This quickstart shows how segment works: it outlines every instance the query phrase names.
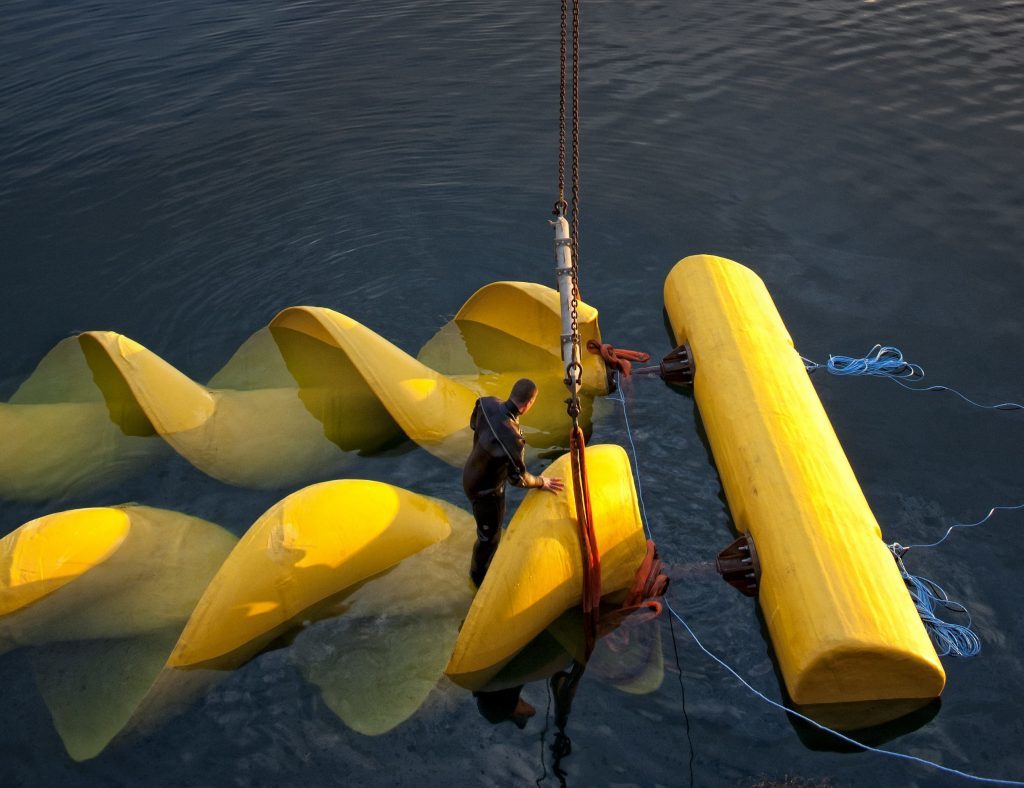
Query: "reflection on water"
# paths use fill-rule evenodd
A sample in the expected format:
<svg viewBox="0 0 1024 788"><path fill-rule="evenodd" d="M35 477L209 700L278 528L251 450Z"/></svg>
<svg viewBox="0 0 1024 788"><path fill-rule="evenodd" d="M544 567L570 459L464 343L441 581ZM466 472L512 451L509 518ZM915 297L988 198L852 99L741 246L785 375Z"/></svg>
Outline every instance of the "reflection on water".
<svg viewBox="0 0 1024 788"><path fill-rule="evenodd" d="M941 704L941 698L911 699L876 700L835 704L802 705L790 704L794 710L834 730L849 732L857 740L873 746L878 746L892 739L923 726L937 714ZM792 718L792 722L808 745L817 748L845 748L841 741L814 728L798 718Z"/></svg>

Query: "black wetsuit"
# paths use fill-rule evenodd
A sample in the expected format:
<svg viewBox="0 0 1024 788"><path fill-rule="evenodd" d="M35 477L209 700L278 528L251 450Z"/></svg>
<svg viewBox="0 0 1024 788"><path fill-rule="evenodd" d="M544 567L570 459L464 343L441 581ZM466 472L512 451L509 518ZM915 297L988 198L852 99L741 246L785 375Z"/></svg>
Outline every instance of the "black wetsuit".
<svg viewBox="0 0 1024 788"><path fill-rule="evenodd" d="M474 547L470 572L472 579L479 587L500 541L505 509L505 487L507 481L522 488L538 488L543 486L542 478L529 474L525 464L525 442L519 426L519 408L510 400L503 402L495 397L484 397L477 400L470 419L470 426L474 432L472 450L464 466L463 479L464 490L471 503L477 526L477 541Z"/></svg>

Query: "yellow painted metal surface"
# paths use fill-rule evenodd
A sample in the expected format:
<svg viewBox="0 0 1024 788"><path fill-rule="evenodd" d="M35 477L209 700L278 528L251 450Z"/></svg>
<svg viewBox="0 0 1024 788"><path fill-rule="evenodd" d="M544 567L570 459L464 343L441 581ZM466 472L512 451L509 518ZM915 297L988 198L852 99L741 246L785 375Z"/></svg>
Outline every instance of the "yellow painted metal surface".
<svg viewBox="0 0 1024 788"><path fill-rule="evenodd" d="M94 508L59 513L31 521L0 540L0 616L4 616L39 600L83 575L103 562L121 546L130 528L129 516L122 510L109 508Z"/></svg>
<svg viewBox="0 0 1024 788"><path fill-rule="evenodd" d="M582 602L582 569L573 495L534 490L528 493L512 520L463 625L446 672L454 681L470 687L480 686L566 610ZM601 559L602 596L628 588L646 552L646 544L628 457L620 446L596 445L587 448L587 463L597 541ZM569 480L569 462L566 454L544 471L546 475Z"/></svg>
<svg viewBox="0 0 1024 788"><path fill-rule="evenodd" d="M432 370L358 322L332 310L313 307L294 307L282 311L270 324L271 330L288 330L306 335L329 347L337 347L351 362L354 372L363 383L366 393L362 399L375 398L408 437L450 464L463 462L472 443L468 417L479 394L472 388ZM370 419L372 414L361 414L353 408L353 418Z"/></svg>
<svg viewBox="0 0 1024 788"><path fill-rule="evenodd" d="M545 392L562 389L557 326L558 294L549 288L518 282L498 282L481 289L423 349L418 360L350 317L323 307L291 307L247 341L205 387L133 339L108 331L86 332L57 345L7 403L0 403L0 498L39 499L89 491L136 471L168 446L205 473L227 483L247 487L299 485L340 471L357 454L373 454L410 439L448 463L460 466L472 445L468 419L475 399L482 395L506 396L517 377L532 377ZM564 411L560 396L543 396L522 424L527 443L536 451L565 446ZM589 418L592 396L605 390L604 362L588 354L585 360L584 423ZM581 304L581 334L599 340L596 309Z"/></svg>
<svg viewBox="0 0 1024 788"><path fill-rule="evenodd" d="M467 301L455 316L454 322L462 327L471 324L487 326L508 336L517 338L531 346L542 349L553 356L564 378L559 341L561 330L561 315L558 291L538 284L522 282L497 282L480 289ZM607 393L607 378L604 364L599 356L585 351L588 340L601 341L597 309L585 303L580 303L578 310L578 322L583 350L583 389L599 393ZM486 346L479 352L473 351L481 368L489 368Z"/></svg>
<svg viewBox="0 0 1024 788"><path fill-rule="evenodd" d="M476 537L475 522L468 512L447 506L452 535L405 559L388 572L362 585L344 599L344 614L305 629L292 646L293 660L307 680L318 686L324 703L349 727L363 735L380 735L398 726L418 710L439 682L474 594L467 577L469 556Z"/></svg>
<svg viewBox="0 0 1024 788"><path fill-rule="evenodd" d="M45 355L31 376L22 383L7 403L0 403L0 439L4 448L0 455L0 498L23 500L41 500L87 493L118 480L131 470L137 472L162 455L166 457L170 450L151 429L124 429L112 420L109 407L85 358L77 337L71 337L60 342Z"/></svg>
<svg viewBox="0 0 1024 788"><path fill-rule="evenodd" d="M200 691L290 629L300 629L292 651L294 663L320 691L326 704L351 728L369 736L386 732L414 714L436 685L448 663L461 629L489 638L478 611L466 618L474 595L466 574L475 531L472 516L459 508L379 482L346 480L313 485L285 498L260 518L240 541L216 525L178 513L132 505L60 512L26 524L0 541L0 652L23 645L40 691L69 754L78 761L94 757L115 738L146 730L182 709ZM580 602L579 554L571 497L534 492L522 508L477 601L500 601L503 580L511 607L497 610L503 635L523 645L563 611ZM599 544L604 553L603 590L608 593L627 587L644 553L644 540L627 458L621 448L595 446L588 450ZM569 469L564 458L548 471L565 477Z"/></svg>
<svg viewBox="0 0 1024 788"><path fill-rule="evenodd" d="M736 528L753 536L762 567L759 600L789 695L797 704L824 704L884 699L937 697L945 686L943 669L831 424L764 284L751 270L724 258L701 255L682 259L669 274L664 289L665 305L678 343L690 342L696 370L694 392Z"/></svg>
<svg viewBox="0 0 1024 788"><path fill-rule="evenodd" d="M170 667L233 666L253 655L284 630L302 622L312 608L399 563L403 559L447 537L451 531L451 506L377 481L343 480L313 485L288 496L265 513L243 537L204 592L167 663Z"/></svg>
<svg viewBox="0 0 1024 788"><path fill-rule="evenodd" d="M241 542L218 526L180 513L132 505L60 512L25 524L0 541L0 651L28 645L27 659L56 728L70 755L78 761L96 757L114 738L147 730L186 707L189 700L258 650L289 627L325 616L337 616L301 632L293 650L295 663L320 690L327 705L353 729L371 735L390 730L416 711L440 678L473 595L465 574L476 529L471 514L451 505L378 482L347 480L312 486L285 498L255 523ZM305 634L315 634L305 649Z"/></svg>
<svg viewBox="0 0 1024 788"><path fill-rule="evenodd" d="M96 756L137 717L140 705L154 706L157 695L180 700L183 690L162 679L165 662L187 618L209 582L237 540L221 527L180 513L134 505L62 511L25 524L0 541L0 652L16 647L28 647L25 657L63 743L73 759L82 760Z"/></svg>
<svg viewBox="0 0 1024 788"><path fill-rule="evenodd" d="M179 513L142 506L129 505L121 507L84 509L61 512L31 521L0 540L0 652L15 646L36 645L53 641L127 637L183 624L206 585L237 540L217 525Z"/></svg>

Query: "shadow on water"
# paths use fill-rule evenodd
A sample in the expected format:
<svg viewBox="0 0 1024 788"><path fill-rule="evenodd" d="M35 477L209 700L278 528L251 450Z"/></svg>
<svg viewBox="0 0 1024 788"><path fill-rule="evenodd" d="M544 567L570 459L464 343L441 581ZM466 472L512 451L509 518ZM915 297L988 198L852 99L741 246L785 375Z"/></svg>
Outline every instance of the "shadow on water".
<svg viewBox="0 0 1024 788"><path fill-rule="evenodd" d="M759 632L771 662L773 672L782 696L781 703L789 709L812 719L822 725L868 746L876 747L899 738L924 726L936 716L941 706L941 698L875 700L858 702L806 705L795 704L789 695L767 628L760 605L756 609ZM861 752L859 747L815 726L792 713L787 713L788 720L804 745L813 750L846 753Z"/></svg>
<svg viewBox="0 0 1024 788"><path fill-rule="evenodd" d="M541 774L536 783L541 784L548 774L547 752L551 755L550 770L564 787L567 775L562 763L573 752L569 724L573 704L585 673L593 680L632 695L645 695L657 691L663 682L665 671L660 621L641 614L628 617L600 636L589 660L584 658L583 616L579 609L568 610L510 660L484 685L472 691L479 712L491 725L509 721L522 729L537 710L520 699L526 684L543 681L546 685L549 707L545 713L545 724L541 736ZM547 738L552 720L555 729L549 745ZM605 607L606 614L614 611L614 607Z"/></svg>
<svg viewBox="0 0 1024 788"><path fill-rule="evenodd" d="M792 705L793 709L867 746L877 747L924 727L936 716L941 708L941 698L927 699L907 699L888 701L866 701L862 703L830 704L802 707L791 702L787 696L786 705ZM814 751L851 752L861 752L860 748L814 726L789 713L788 718L804 746ZM887 720L882 722L873 722L880 717Z"/></svg>

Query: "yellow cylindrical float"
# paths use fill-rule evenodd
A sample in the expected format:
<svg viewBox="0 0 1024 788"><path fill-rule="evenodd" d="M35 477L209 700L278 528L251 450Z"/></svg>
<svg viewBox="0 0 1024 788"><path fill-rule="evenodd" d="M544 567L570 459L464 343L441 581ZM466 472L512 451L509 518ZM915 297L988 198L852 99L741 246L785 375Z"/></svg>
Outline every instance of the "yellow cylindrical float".
<svg viewBox="0 0 1024 788"><path fill-rule="evenodd" d="M942 666L850 465L765 285L753 272L733 260L699 254L680 261L666 278L664 300L677 343L689 343L695 369L694 393L736 528L751 535L761 564L759 600L787 690L794 703L805 705L938 697L946 681Z"/></svg>

